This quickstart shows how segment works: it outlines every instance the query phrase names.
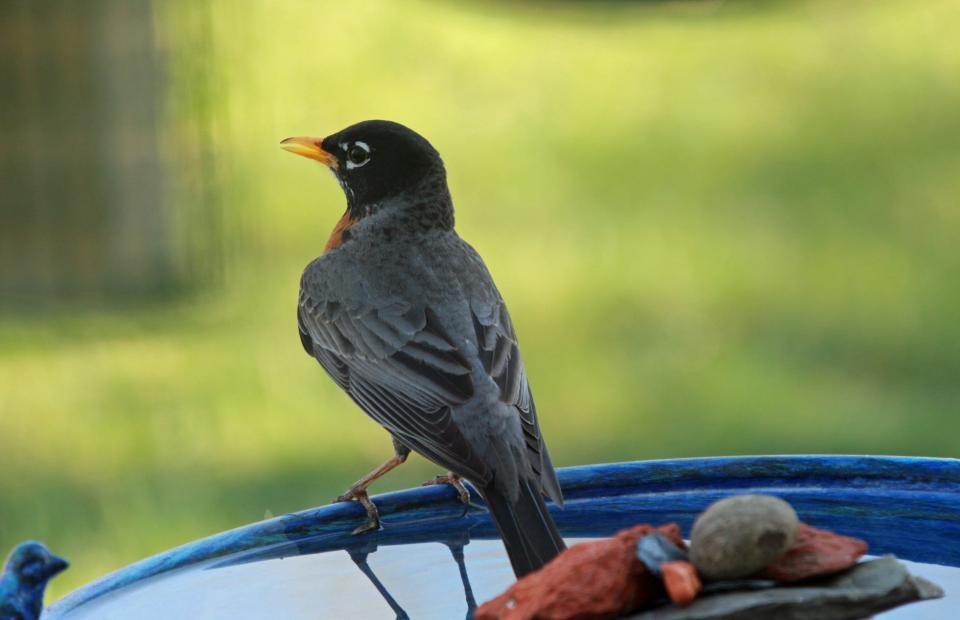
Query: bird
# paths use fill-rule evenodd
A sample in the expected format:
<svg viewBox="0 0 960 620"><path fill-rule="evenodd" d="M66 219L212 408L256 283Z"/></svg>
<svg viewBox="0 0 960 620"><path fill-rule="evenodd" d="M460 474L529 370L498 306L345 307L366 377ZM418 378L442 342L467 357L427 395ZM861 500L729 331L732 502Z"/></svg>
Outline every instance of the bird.
<svg viewBox="0 0 960 620"><path fill-rule="evenodd" d="M437 150L421 135L397 122L367 119L323 138L293 137L280 142L283 149L320 162L331 170L345 193L347 208L333 229L321 255L307 265L301 276L297 312L299 336L304 349L360 408L390 433L395 455L355 483L338 500L356 500L366 508L368 521L356 531L380 527L378 511L366 492L372 482L406 460L411 449L450 473L434 481L451 483L468 502L461 478L475 486L499 532L517 578L540 568L566 547L544 499L563 507L562 492L543 437L513 323L503 299L480 255L455 230L454 209L443 162Z"/></svg>
<svg viewBox="0 0 960 620"><path fill-rule="evenodd" d="M48 581L68 567L67 561L53 554L41 543L34 541L27 541L17 546L11 553L5 565L0 582L0 620L38 620L42 610L44 594Z"/></svg>

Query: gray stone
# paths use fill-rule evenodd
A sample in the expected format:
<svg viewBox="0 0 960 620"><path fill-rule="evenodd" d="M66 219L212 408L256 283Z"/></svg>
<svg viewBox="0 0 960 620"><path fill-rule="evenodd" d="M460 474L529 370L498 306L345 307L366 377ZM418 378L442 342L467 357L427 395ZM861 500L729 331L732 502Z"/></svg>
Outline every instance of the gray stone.
<svg viewBox="0 0 960 620"><path fill-rule="evenodd" d="M800 586L785 586L752 591L717 594L699 598L686 608L667 606L632 616L631 620L728 620L739 619L762 620L849 620L866 618L876 613L911 602L942 597L944 592L939 586L922 578L911 576L905 567L892 556L861 563L844 572L826 579Z"/></svg>
<svg viewBox="0 0 960 620"><path fill-rule="evenodd" d="M714 503L698 517L692 528L689 557L705 580L719 580L745 578L756 573L784 554L793 544L798 522L797 514L789 504L780 498L767 495L746 494L725 498Z"/></svg>

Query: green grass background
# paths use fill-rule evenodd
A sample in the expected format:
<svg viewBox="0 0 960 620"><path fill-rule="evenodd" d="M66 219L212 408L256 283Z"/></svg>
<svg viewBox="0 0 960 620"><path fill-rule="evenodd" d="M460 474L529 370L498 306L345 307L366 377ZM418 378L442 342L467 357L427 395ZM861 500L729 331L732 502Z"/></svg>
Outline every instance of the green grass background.
<svg viewBox="0 0 960 620"><path fill-rule="evenodd" d="M4 313L0 322L0 554L23 538L40 538L74 563L52 586L50 600L110 570L195 538L277 514L323 504L391 453L389 438L343 396L299 347L294 316L299 273L321 249L345 202L336 183L316 165L279 151L277 141L291 135L324 135L363 118L389 118L406 123L430 138L447 162L460 233L483 254L512 310L554 461L558 466L631 459L750 453L885 453L960 456L960 9L953 0L747 2L345 2L159 2L155 28L170 62L166 116L170 156L201 142L213 152L213 200L193 208L214 209L222 225L222 285L182 300ZM374 490L408 487L436 474L436 468L416 457Z"/></svg>

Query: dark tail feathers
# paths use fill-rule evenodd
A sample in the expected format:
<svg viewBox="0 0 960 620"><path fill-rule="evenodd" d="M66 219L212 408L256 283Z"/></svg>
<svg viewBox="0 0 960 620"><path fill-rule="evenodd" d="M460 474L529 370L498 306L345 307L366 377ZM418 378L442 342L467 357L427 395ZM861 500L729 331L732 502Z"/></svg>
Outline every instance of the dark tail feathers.
<svg viewBox="0 0 960 620"><path fill-rule="evenodd" d="M487 504L488 510L502 537L506 550L517 578L540 568L566 548L540 492L534 488L530 481L521 481L518 498L514 503L492 486L483 490L482 494Z"/></svg>

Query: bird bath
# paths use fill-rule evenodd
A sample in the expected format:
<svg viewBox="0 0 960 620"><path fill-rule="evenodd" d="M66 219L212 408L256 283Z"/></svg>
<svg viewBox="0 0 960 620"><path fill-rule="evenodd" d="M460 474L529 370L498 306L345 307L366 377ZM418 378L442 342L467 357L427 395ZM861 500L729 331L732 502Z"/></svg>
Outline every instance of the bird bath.
<svg viewBox="0 0 960 620"><path fill-rule="evenodd" d="M75 591L54 603L44 614L45 620L191 618L240 620L250 618L466 618L472 606L497 595L514 579L493 525L482 508L463 509L451 487L424 487L375 497L384 526L381 531L354 536L349 533L366 518L363 509L354 503L337 504L273 518L206 538L138 562ZM871 554L894 554L906 562L911 572L936 582L947 592L944 599L913 604L879 615L883 618L953 619L960 594L960 460L899 457L837 456L773 456L662 460L566 468L558 471L568 505L561 511L550 506L566 541L606 536L632 524L678 522L687 534L695 516L716 499L738 493L767 493L787 499L808 524L867 540Z"/></svg>

